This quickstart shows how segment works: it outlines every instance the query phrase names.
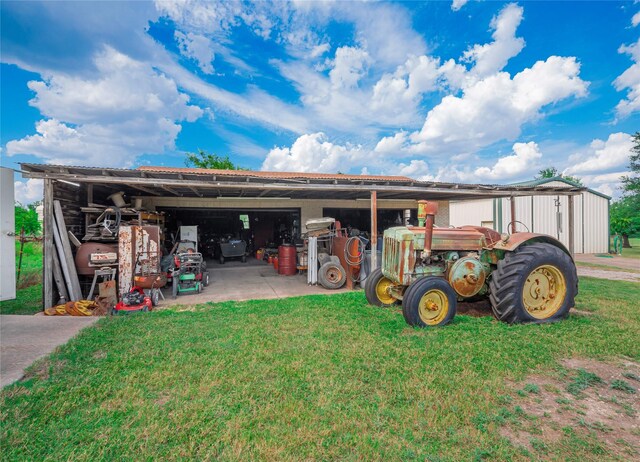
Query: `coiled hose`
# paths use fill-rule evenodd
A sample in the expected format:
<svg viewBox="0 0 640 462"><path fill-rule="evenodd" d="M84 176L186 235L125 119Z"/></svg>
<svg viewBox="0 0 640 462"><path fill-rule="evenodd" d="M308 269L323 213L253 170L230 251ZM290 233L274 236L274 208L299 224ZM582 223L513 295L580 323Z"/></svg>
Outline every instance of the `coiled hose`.
<svg viewBox="0 0 640 462"><path fill-rule="evenodd" d="M360 282L362 273L362 265L364 261L365 257L365 249L369 241L363 237L357 236L353 236L348 239L345 244L344 255L345 260L348 266L355 267L359 265L361 269L357 278L353 278L351 275L353 282ZM350 251L353 242L357 241L358 243L356 247L356 253L352 254Z"/></svg>

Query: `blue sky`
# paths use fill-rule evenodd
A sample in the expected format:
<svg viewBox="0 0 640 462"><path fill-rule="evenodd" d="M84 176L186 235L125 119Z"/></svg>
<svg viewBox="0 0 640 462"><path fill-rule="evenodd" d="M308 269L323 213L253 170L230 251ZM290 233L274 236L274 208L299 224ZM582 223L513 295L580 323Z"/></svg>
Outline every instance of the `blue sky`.
<svg viewBox="0 0 640 462"><path fill-rule="evenodd" d="M607 194L618 196L619 178L627 169L632 134L640 129L640 2L504 2L456 0L452 2L218 2L187 0L166 2L1 2L1 104L0 138L2 165L16 168L19 161L128 168L143 165L184 166L184 152L202 149L226 156L247 169L398 174L426 180L483 183L508 183L530 179L543 167L552 166ZM41 184L32 179L16 184L17 199L28 202L41 197Z"/></svg>

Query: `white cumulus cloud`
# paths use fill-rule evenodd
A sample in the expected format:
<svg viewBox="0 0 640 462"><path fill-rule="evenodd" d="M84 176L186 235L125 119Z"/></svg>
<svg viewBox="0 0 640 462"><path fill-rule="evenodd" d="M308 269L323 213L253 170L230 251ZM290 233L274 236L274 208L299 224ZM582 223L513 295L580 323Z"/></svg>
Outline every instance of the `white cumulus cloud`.
<svg viewBox="0 0 640 462"><path fill-rule="evenodd" d="M145 153L161 153L168 148L173 148L175 140L181 129L180 121L193 121L202 115L203 111L198 107L189 104L189 96L179 92L174 81L153 69L150 65L132 59L108 47L95 57L95 65L99 74L94 78L54 73L47 74L43 81L32 81L27 85L36 93L30 104L39 109L45 118L36 123L36 134L7 142L7 155L32 154L52 163L105 166L131 166L138 155Z"/></svg>
<svg viewBox="0 0 640 462"><path fill-rule="evenodd" d="M516 31L523 18L523 8L515 4L509 4L502 9L498 16L494 17L491 22L491 27L494 31L492 35L494 42L482 45L475 45L463 54L463 60L469 62L474 62L475 64L472 70L472 74L481 77L493 74L498 71L502 70L510 59L520 53L525 44L524 39L515 36Z"/></svg>
<svg viewBox="0 0 640 462"><path fill-rule="evenodd" d="M619 53L624 53L629 55L635 63L627 69L619 76L614 81L614 87L619 91L627 90L627 97L619 102L616 107L616 113L618 118L624 118L637 111L640 110L640 39L635 43L628 46L623 45L618 49Z"/></svg>
<svg viewBox="0 0 640 462"><path fill-rule="evenodd" d="M453 0L451 5L451 9L454 11L457 11L461 9L467 2L468 4L468 0Z"/></svg>
<svg viewBox="0 0 640 462"><path fill-rule="evenodd" d="M632 18L632 23L633 27L636 27L639 23L640 25L640 12L638 12L634 14Z"/></svg>
<svg viewBox="0 0 640 462"><path fill-rule="evenodd" d="M360 146L340 145L329 142L323 132L301 135L290 147L275 148L271 149L262 165L262 170L271 171L323 172L328 173L336 173L340 171L346 171L359 160L366 158L367 152Z"/></svg>
<svg viewBox="0 0 640 462"><path fill-rule="evenodd" d="M547 106L571 97L581 97L587 94L588 84L579 78L580 65L573 56L568 58L552 56L545 61L538 61L531 67L517 74L512 78L504 71L477 81L464 89L462 96L448 95L428 113L422 129L410 137L417 145L412 148L418 152L433 152L442 150L464 152L471 152L500 140L513 140L520 135L522 125L541 116L541 110Z"/></svg>
<svg viewBox="0 0 640 462"><path fill-rule="evenodd" d="M28 205L43 198L43 181L40 179L29 179L26 181L14 181L14 187L15 201L23 205Z"/></svg>
<svg viewBox="0 0 640 462"><path fill-rule="evenodd" d="M624 168L628 165L633 146L633 140L630 134L619 132L610 134L606 141L598 139L593 140L588 148L581 153L572 157L577 163L566 169L565 173L572 175L591 174L602 174L613 170L618 171Z"/></svg>
<svg viewBox="0 0 640 462"><path fill-rule="evenodd" d="M180 51L185 57L193 59L197 62L200 69L207 74L212 74L214 70L212 63L214 59L214 53L212 44L209 38L203 35L196 34L191 32L186 33L186 34L180 31L175 31L175 38L178 44Z"/></svg>
<svg viewBox="0 0 640 462"><path fill-rule="evenodd" d="M368 54L365 50L355 47L346 47L341 47L336 50L334 63L333 67L329 73L330 80L334 88L343 88L350 89L357 86L358 82L366 73L370 58Z"/></svg>
<svg viewBox="0 0 640 462"><path fill-rule="evenodd" d="M500 157L492 167L480 167L475 170L475 174L479 179L502 180L502 181L517 177L525 173L534 170L538 160L542 158L542 154L536 142L529 142L527 143L514 143L513 148L514 155Z"/></svg>

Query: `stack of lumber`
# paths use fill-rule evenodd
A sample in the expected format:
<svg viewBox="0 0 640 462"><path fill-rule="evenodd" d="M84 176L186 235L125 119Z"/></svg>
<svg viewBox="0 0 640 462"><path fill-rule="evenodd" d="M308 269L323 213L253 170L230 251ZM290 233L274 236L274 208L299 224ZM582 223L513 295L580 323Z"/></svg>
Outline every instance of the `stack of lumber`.
<svg viewBox="0 0 640 462"><path fill-rule="evenodd" d="M54 200L54 217L52 230L54 245L50 252L52 252L53 278L57 287L60 298L60 303L83 300L82 294L69 238L60 201Z"/></svg>

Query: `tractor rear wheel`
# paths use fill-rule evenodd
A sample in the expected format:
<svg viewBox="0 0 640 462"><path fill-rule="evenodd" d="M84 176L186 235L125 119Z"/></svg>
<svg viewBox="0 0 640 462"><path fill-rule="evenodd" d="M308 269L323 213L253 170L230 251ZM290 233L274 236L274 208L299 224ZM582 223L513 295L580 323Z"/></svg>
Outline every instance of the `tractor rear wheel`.
<svg viewBox="0 0 640 462"><path fill-rule="evenodd" d="M407 289L402 300L403 314L405 320L409 325L423 327L431 327L442 326L450 322L454 317L456 313L457 299L456 293L445 279L437 277L426 277L415 280Z"/></svg>
<svg viewBox="0 0 640 462"><path fill-rule="evenodd" d="M509 323L545 323L560 320L566 317L573 306L577 290L577 275L575 266L570 256L554 245L543 243L536 243L521 247L506 254L504 259L498 262L497 268L492 274L490 285L490 296L493 312L497 319Z"/></svg>
<svg viewBox="0 0 640 462"><path fill-rule="evenodd" d="M385 307L396 304L400 301L391 295L391 294L389 289L394 285L393 281L384 276L381 269L377 268L368 275L365 284L365 296L370 305Z"/></svg>

